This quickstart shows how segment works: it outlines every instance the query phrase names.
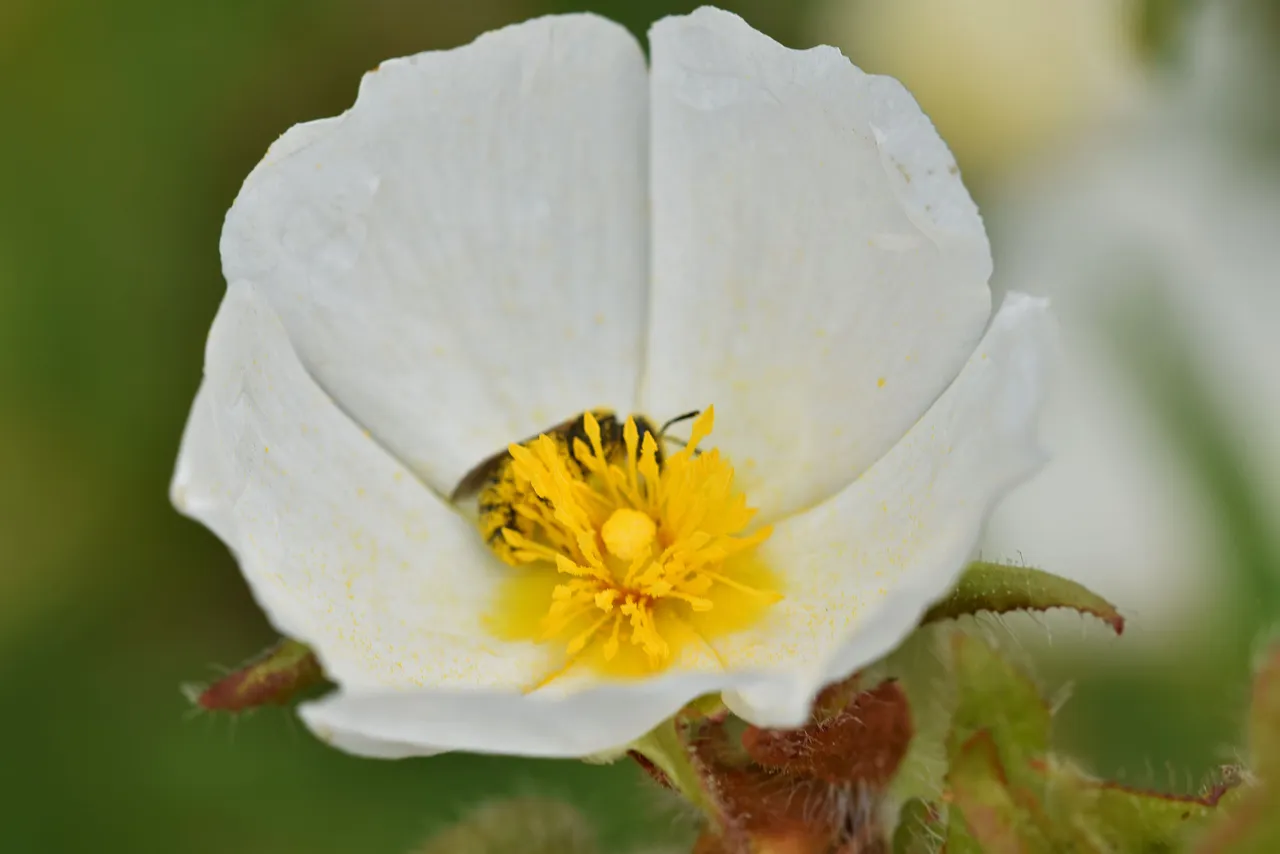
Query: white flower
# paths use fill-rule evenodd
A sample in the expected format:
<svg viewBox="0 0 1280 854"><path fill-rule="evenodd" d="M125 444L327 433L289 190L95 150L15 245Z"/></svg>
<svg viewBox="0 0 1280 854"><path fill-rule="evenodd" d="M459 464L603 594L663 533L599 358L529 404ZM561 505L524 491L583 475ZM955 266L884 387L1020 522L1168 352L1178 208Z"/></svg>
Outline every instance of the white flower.
<svg viewBox="0 0 1280 854"><path fill-rule="evenodd" d="M698 695L722 690L733 709L759 725L798 725L817 689L890 651L967 563L992 504L1040 462L1033 434L1048 321L1043 302L1012 296L988 327L990 254L982 224L942 141L898 82L861 73L833 49L787 50L721 10L706 9L653 26L651 72L637 43L622 28L589 14L543 18L491 33L460 49L388 62L364 79L355 107L340 117L294 127L251 174L228 215L221 246L229 289L209 337L205 371L174 477L174 502L229 543L261 605L281 632L312 644L340 691L301 711L311 728L342 748L369 755L404 756L452 749L547 756L590 755L634 740ZM526 541L500 538L525 554L513 567L498 560L471 518L446 500L481 460L579 413L602 407L664 419L714 404L716 454L673 454L659 476L641 448L583 482L549 446L516 449L528 511L552 505L559 515L531 537L558 553L537 565ZM538 606L554 624L553 585L585 609L577 634L543 620L544 637L521 633L504 603L524 579L542 591ZM625 649L644 669L626 679L606 666ZM709 410L692 430L710 429Z"/></svg>

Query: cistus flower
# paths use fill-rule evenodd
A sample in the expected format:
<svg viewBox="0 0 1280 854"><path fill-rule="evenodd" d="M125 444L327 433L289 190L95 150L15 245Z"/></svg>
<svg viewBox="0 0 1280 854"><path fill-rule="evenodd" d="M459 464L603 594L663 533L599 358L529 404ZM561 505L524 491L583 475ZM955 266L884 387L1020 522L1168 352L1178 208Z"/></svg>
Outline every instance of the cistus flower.
<svg viewBox="0 0 1280 854"><path fill-rule="evenodd" d="M800 725L819 689L890 651L966 565L992 504L1040 463L1034 432L1048 319L1044 303L1015 295L990 319L990 252L981 221L946 147L900 83L862 73L834 49L788 50L719 9L659 21L650 32L651 64L625 29L592 15L551 16L496 31L462 48L387 62L364 78L355 106L341 116L293 127L250 175L228 214L220 248L229 288L209 336L205 368L174 476L173 501L228 543L263 609L281 633L313 646L338 691L300 711L312 730L347 751L386 757L454 750L574 757L615 749L641 736L694 698L718 691L736 713L757 726Z"/></svg>

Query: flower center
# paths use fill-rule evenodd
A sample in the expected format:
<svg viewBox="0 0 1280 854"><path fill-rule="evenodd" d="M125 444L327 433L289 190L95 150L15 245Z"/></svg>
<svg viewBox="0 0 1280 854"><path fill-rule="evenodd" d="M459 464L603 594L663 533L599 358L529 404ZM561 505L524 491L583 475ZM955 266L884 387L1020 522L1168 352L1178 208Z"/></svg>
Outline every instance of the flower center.
<svg viewBox="0 0 1280 854"><path fill-rule="evenodd" d="M601 535L609 553L623 560L633 560L642 554L651 554L657 533L657 525L649 515L640 511L624 507L614 511L602 527Z"/></svg>
<svg viewBox="0 0 1280 854"><path fill-rule="evenodd" d="M714 410L710 407L696 419L687 445L664 460L646 420L643 437L633 416L619 429L610 415L605 432L594 413L583 413L580 430L562 430L509 448L510 462L501 485L502 507L489 510L508 520L494 549L518 570L503 588L490 625L502 637L564 644L565 665L538 684L542 685L582 660L612 675L641 675L665 668L687 647L701 646L725 666L710 640L748 626L779 598L777 579L755 556L756 547L772 534L769 526L748 530L755 511L733 487L734 468L714 449L699 453L698 446L713 429Z"/></svg>

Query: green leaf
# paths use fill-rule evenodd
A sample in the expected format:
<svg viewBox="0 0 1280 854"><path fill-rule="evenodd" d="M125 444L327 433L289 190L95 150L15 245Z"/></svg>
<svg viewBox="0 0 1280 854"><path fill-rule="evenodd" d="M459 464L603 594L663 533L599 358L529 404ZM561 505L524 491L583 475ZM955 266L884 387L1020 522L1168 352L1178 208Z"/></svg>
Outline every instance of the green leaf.
<svg viewBox="0 0 1280 854"><path fill-rule="evenodd" d="M946 828L938 808L919 798L915 798L905 803L899 814L899 822L894 834L893 843L893 854L937 854L940 843L946 839Z"/></svg>
<svg viewBox="0 0 1280 854"><path fill-rule="evenodd" d="M1031 763L1041 760L1048 750L1051 721L1050 710L1031 679L1005 660L990 646L978 639L958 632L952 639L954 669L957 691L957 703L953 714L948 742L948 752L953 762L962 748L979 732L987 732L996 747L1001 764L1017 780L1027 779Z"/></svg>
<svg viewBox="0 0 1280 854"><path fill-rule="evenodd" d="M188 686L184 689L191 701L204 710L238 712L267 705L285 705L325 680L317 658L307 645L288 639L282 640L255 658L243 664L233 672L208 686Z"/></svg>
<svg viewBox="0 0 1280 854"><path fill-rule="evenodd" d="M1120 635L1124 630L1125 620L1111 603L1079 584L1038 569L987 562L975 562L966 569L957 585L946 598L933 606L924 616L923 622L928 623L985 612L999 614L1020 611L1045 611L1057 608L1068 608L1098 618Z"/></svg>

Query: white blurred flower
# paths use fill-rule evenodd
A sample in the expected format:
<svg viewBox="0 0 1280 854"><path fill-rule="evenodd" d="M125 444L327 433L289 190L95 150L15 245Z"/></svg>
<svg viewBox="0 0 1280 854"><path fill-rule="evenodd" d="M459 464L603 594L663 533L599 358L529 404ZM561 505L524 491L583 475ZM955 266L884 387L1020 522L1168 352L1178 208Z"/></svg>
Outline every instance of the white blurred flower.
<svg viewBox="0 0 1280 854"><path fill-rule="evenodd" d="M1129 348L1117 342L1116 316L1136 300L1159 301L1146 313L1167 312L1175 327L1148 326L1144 334L1166 334L1197 376L1263 497L1280 508L1280 342L1274 326L1280 315L1280 241L1280 164L1249 139L1268 107L1256 98L1264 73L1276 74L1250 47L1258 35L1235 19L1241 3L1207 4L1189 43L1190 64L1172 88L1152 88L1135 115L1091 137L1072 155L1008 185L993 203L1002 280L1052 297L1062 323L1065 356L1055 394L1045 413L1045 438L1054 459L1042 475L1005 501L993 519L983 550L992 559L1021 553L1028 562L1087 583L1132 613L1131 624L1154 639L1185 631L1187 618L1209 611L1229 544L1219 526L1223 509L1210 504L1203 483L1146 386L1149 378L1129 365Z"/></svg>
<svg viewBox="0 0 1280 854"><path fill-rule="evenodd" d="M833 41L864 68L898 78L910 88L948 141L966 172L985 173L1003 169L1053 147L1130 102L1141 82L1141 65L1134 49L1134 2L1127 0L826 0L816 5L808 29L816 41Z"/></svg>
<svg viewBox="0 0 1280 854"><path fill-rule="evenodd" d="M762 725L799 725L819 688L892 649L968 561L993 502L1039 463L1032 425L1039 397L1047 316L1043 302L1012 295L988 327L990 255L982 224L943 142L898 82L861 73L832 48L789 51L720 10L706 9L653 26L651 72L636 41L620 27L589 15L544 18L491 33L460 49L388 62L366 77L350 112L289 130L249 177L227 217L221 248L229 289L209 337L205 370L172 484L175 503L231 546L257 598L279 631L312 644L340 691L302 711L313 730L352 752L395 757L452 749L547 756L590 755L635 740L696 696L719 690L744 718ZM445 500L476 463L575 414L601 407L665 417L714 404L716 453L672 453L662 471L644 447L607 460L581 450L573 467L545 441L512 449L527 517L511 567L497 559L469 515ZM644 667L622 675L611 665L626 653ZM710 410L693 427L696 439L711 429ZM534 629L512 628L532 611Z"/></svg>

